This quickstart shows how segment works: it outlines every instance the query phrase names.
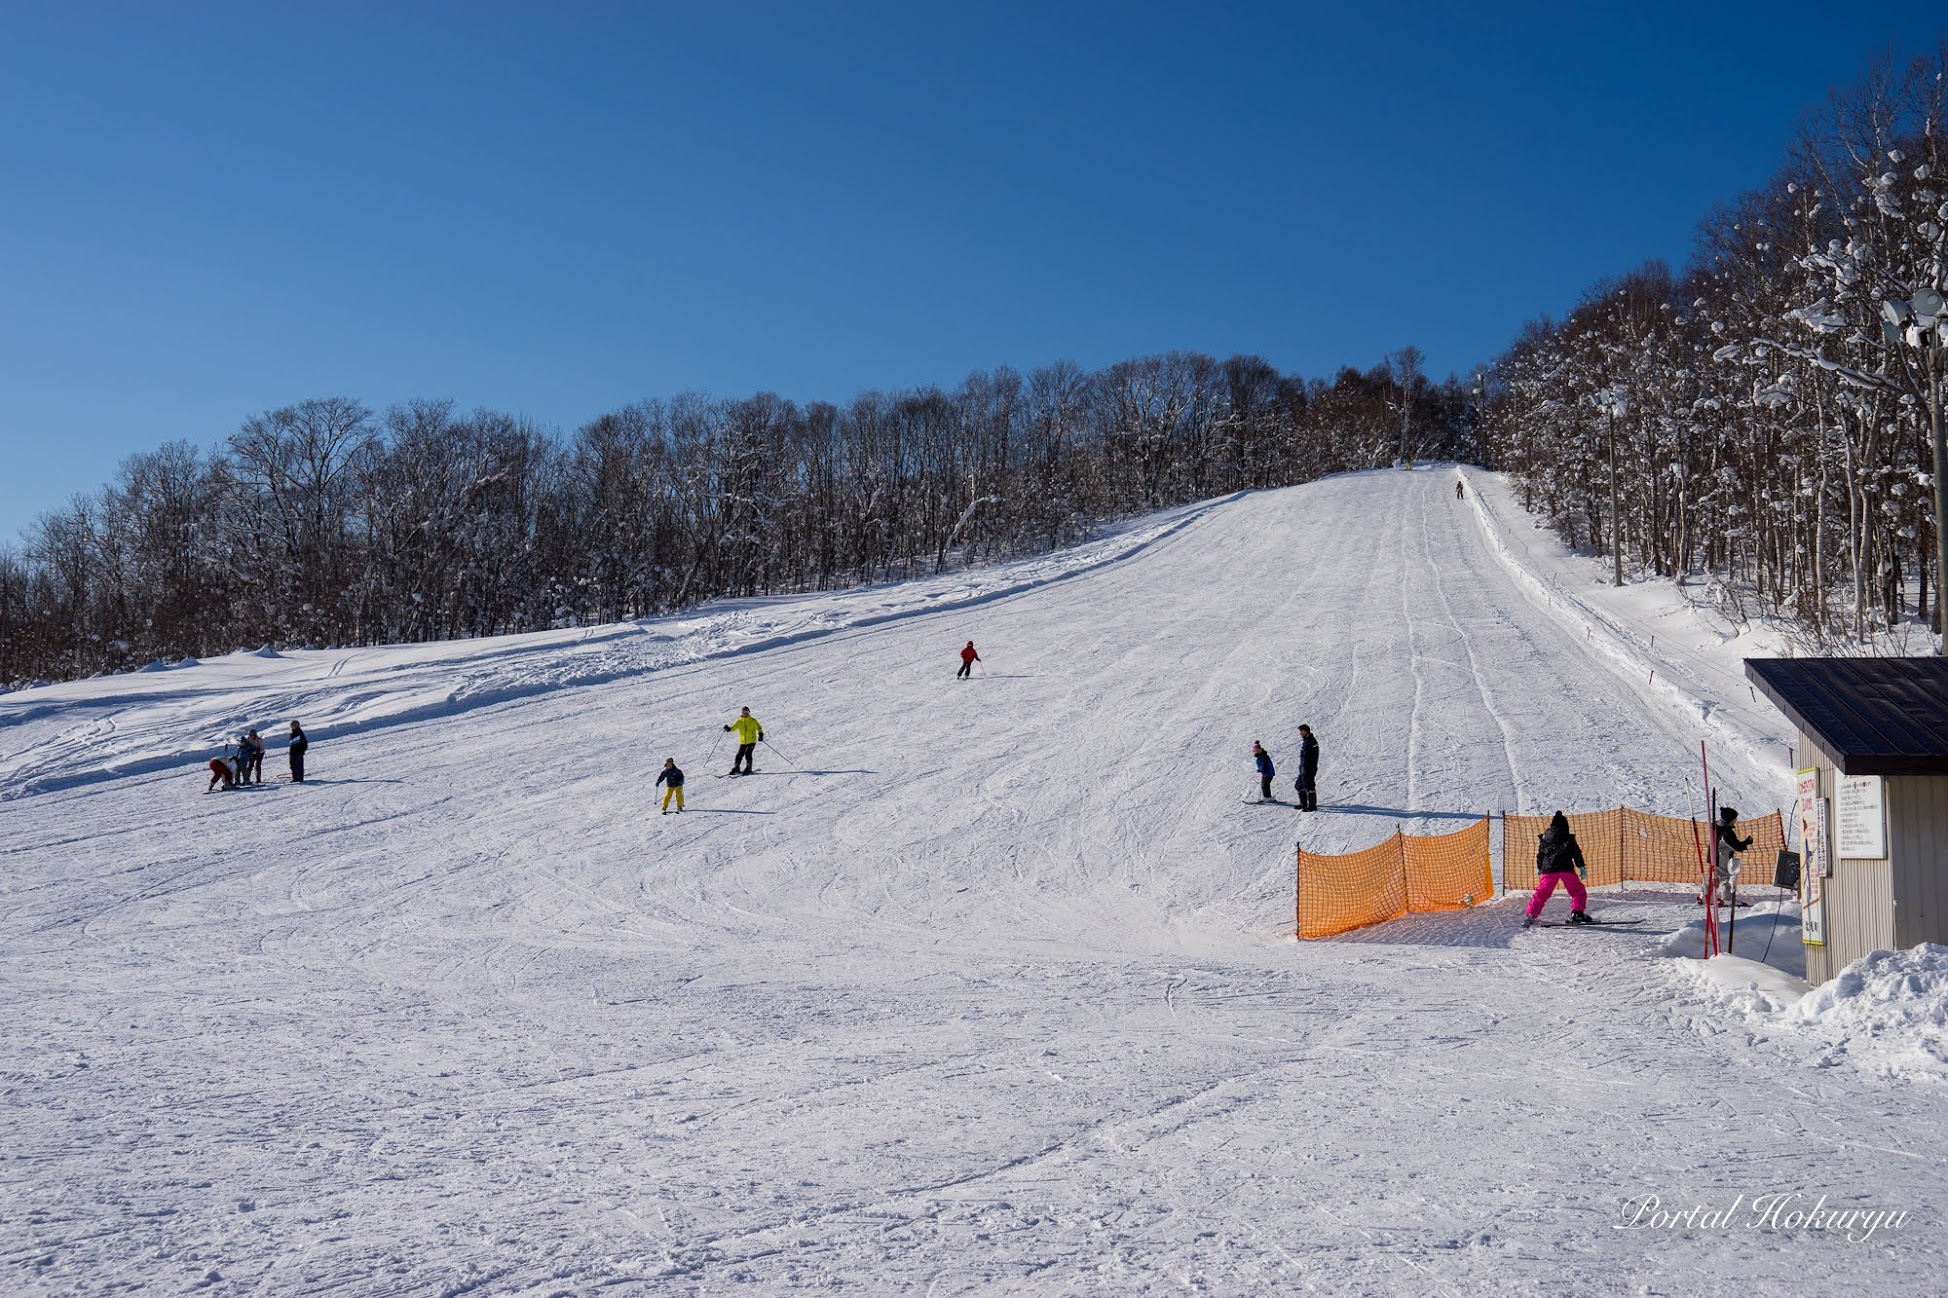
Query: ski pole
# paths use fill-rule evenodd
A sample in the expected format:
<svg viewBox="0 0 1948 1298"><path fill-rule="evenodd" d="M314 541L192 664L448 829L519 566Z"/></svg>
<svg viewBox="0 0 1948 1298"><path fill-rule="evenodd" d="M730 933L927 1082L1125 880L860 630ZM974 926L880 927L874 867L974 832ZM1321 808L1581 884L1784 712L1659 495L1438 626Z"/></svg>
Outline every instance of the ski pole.
<svg viewBox="0 0 1948 1298"><path fill-rule="evenodd" d="M713 767L716 760L716 754L720 751L723 740L723 733L719 734L710 751L708 761Z"/></svg>
<svg viewBox="0 0 1948 1298"><path fill-rule="evenodd" d="M795 764L771 743L767 740L762 740L765 746L770 749L780 757L786 764L790 768L796 770Z"/></svg>

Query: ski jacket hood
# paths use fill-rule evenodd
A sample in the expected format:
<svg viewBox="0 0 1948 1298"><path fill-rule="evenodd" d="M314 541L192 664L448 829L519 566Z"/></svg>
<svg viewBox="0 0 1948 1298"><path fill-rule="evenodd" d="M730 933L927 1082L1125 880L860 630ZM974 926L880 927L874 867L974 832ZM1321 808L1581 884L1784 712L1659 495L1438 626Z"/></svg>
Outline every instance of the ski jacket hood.
<svg viewBox="0 0 1948 1298"><path fill-rule="evenodd" d="M1582 851L1563 813L1557 811L1539 839L1536 868L1539 874L1575 871L1584 872L1587 867Z"/></svg>

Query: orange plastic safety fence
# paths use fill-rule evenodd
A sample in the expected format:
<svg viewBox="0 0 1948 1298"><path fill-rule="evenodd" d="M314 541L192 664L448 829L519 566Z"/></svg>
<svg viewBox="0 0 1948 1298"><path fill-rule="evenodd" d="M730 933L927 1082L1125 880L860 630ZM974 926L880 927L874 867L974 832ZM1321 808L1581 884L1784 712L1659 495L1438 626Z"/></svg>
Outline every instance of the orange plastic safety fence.
<svg viewBox="0 0 1948 1298"><path fill-rule="evenodd" d="M1567 819L1581 849L1587 866L1586 882L1590 886L1611 886L1625 879L1626 850L1624 809L1615 809L1601 812L1568 814ZM1506 815L1503 819L1503 884L1509 890L1532 890L1537 884L1536 854L1539 838L1550 822L1551 816Z"/></svg>
<svg viewBox="0 0 1948 1298"><path fill-rule="evenodd" d="M1735 828L1740 837L1752 839L1750 847L1740 854L1742 866L1738 879L1740 892L1757 887L1772 889L1778 855L1786 847L1781 813L1775 812L1755 819L1737 821Z"/></svg>
<svg viewBox="0 0 1948 1298"><path fill-rule="evenodd" d="M1462 909L1493 898L1489 819L1485 818L1461 831L1440 835L1400 835L1406 883L1407 909L1416 912Z"/></svg>
<svg viewBox="0 0 1948 1298"><path fill-rule="evenodd" d="M1570 815L1568 819L1589 864L1588 884L1600 887L1622 881L1697 886L1701 879L1699 850L1710 853L1710 826L1701 820L1661 816L1623 807L1612 811ZM1535 844L1549 817L1508 815L1504 817L1503 885L1510 890L1527 890L1536 887ZM1781 820L1777 812L1737 822L1738 835L1752 839L1752 845L1742 856L1741 887L1770 886L1777 854L1784 844Z"/></svg>
<svg viewBox="0 0 1948 1298"><path fill-rule="evenodd" d="M1409 835L1399 832L1371 849L1345 855L1299 854L1297 881L1297 933L1302 938L1326 937L1417 912L1462 909L1493 897L1487 817L1470 828L1443 835ZM1699 844L1709 851L1708 824L1620 808L1601 812L1571 814L1567 818L1584 854L1589 886L1609 886L1624 881L1696 885L1700 882ZM1536 887L1535 845L1551 817L1508 815L1503 817L1503 878L1508 890L1528 890ZM1784 844L1782 818L1776 813L1738 822L1738 834L1753 841L1742 857L1741 888L1771 885L1773 863Z"/></svg>
<svg viewBox="0 0 1948 1298"><path fill-rule="evenodd" d="M1300 851L1297 865L1298 936L1305 939L1328 936L1399 917L1407 912L1407 898L1399 833L1375 847L1346 855L1322 855Z"/></svg>
<svg viewBox="0 0 1948 1298"><path fill-rule="evenodd" d="M1631 868L1629 880L1697 887L1701 878L1699 851L1709 852L1708 825L1690 819L1662 816L1628 809L1624 815L1630 842Z"/></svg>

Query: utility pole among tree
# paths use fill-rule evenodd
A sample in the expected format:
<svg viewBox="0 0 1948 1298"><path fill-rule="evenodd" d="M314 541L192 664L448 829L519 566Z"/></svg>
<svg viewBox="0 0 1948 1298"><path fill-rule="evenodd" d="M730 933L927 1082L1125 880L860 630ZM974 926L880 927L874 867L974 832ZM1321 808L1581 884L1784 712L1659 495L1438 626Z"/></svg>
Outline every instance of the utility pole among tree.
<svg viewBox="0 0 1948 1298"><path fill-rule="evenodd" d="M1616 432L1616 419L1625 399L1619 389L1609 388L1597 393L1597 404L1606 411L1608 424L1608 456L1611 544L1613 563L1613 586L1620 587L1624 584L1621 560L1621 523L1619 505Z"/></svg>

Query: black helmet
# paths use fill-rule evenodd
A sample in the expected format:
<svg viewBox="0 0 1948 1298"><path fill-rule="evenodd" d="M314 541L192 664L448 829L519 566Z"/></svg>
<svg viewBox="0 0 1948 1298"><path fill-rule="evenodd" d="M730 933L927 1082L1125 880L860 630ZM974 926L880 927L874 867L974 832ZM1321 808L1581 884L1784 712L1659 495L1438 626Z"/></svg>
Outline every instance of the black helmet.
<svg viewBox="0 0 1948 1298"><path fill-rule="evenodd" d="M1735 822L1739 819L1737 810L1729 806L1725 806L1720 809L1719 817L1721 821L1731 823Z"/></svg>

